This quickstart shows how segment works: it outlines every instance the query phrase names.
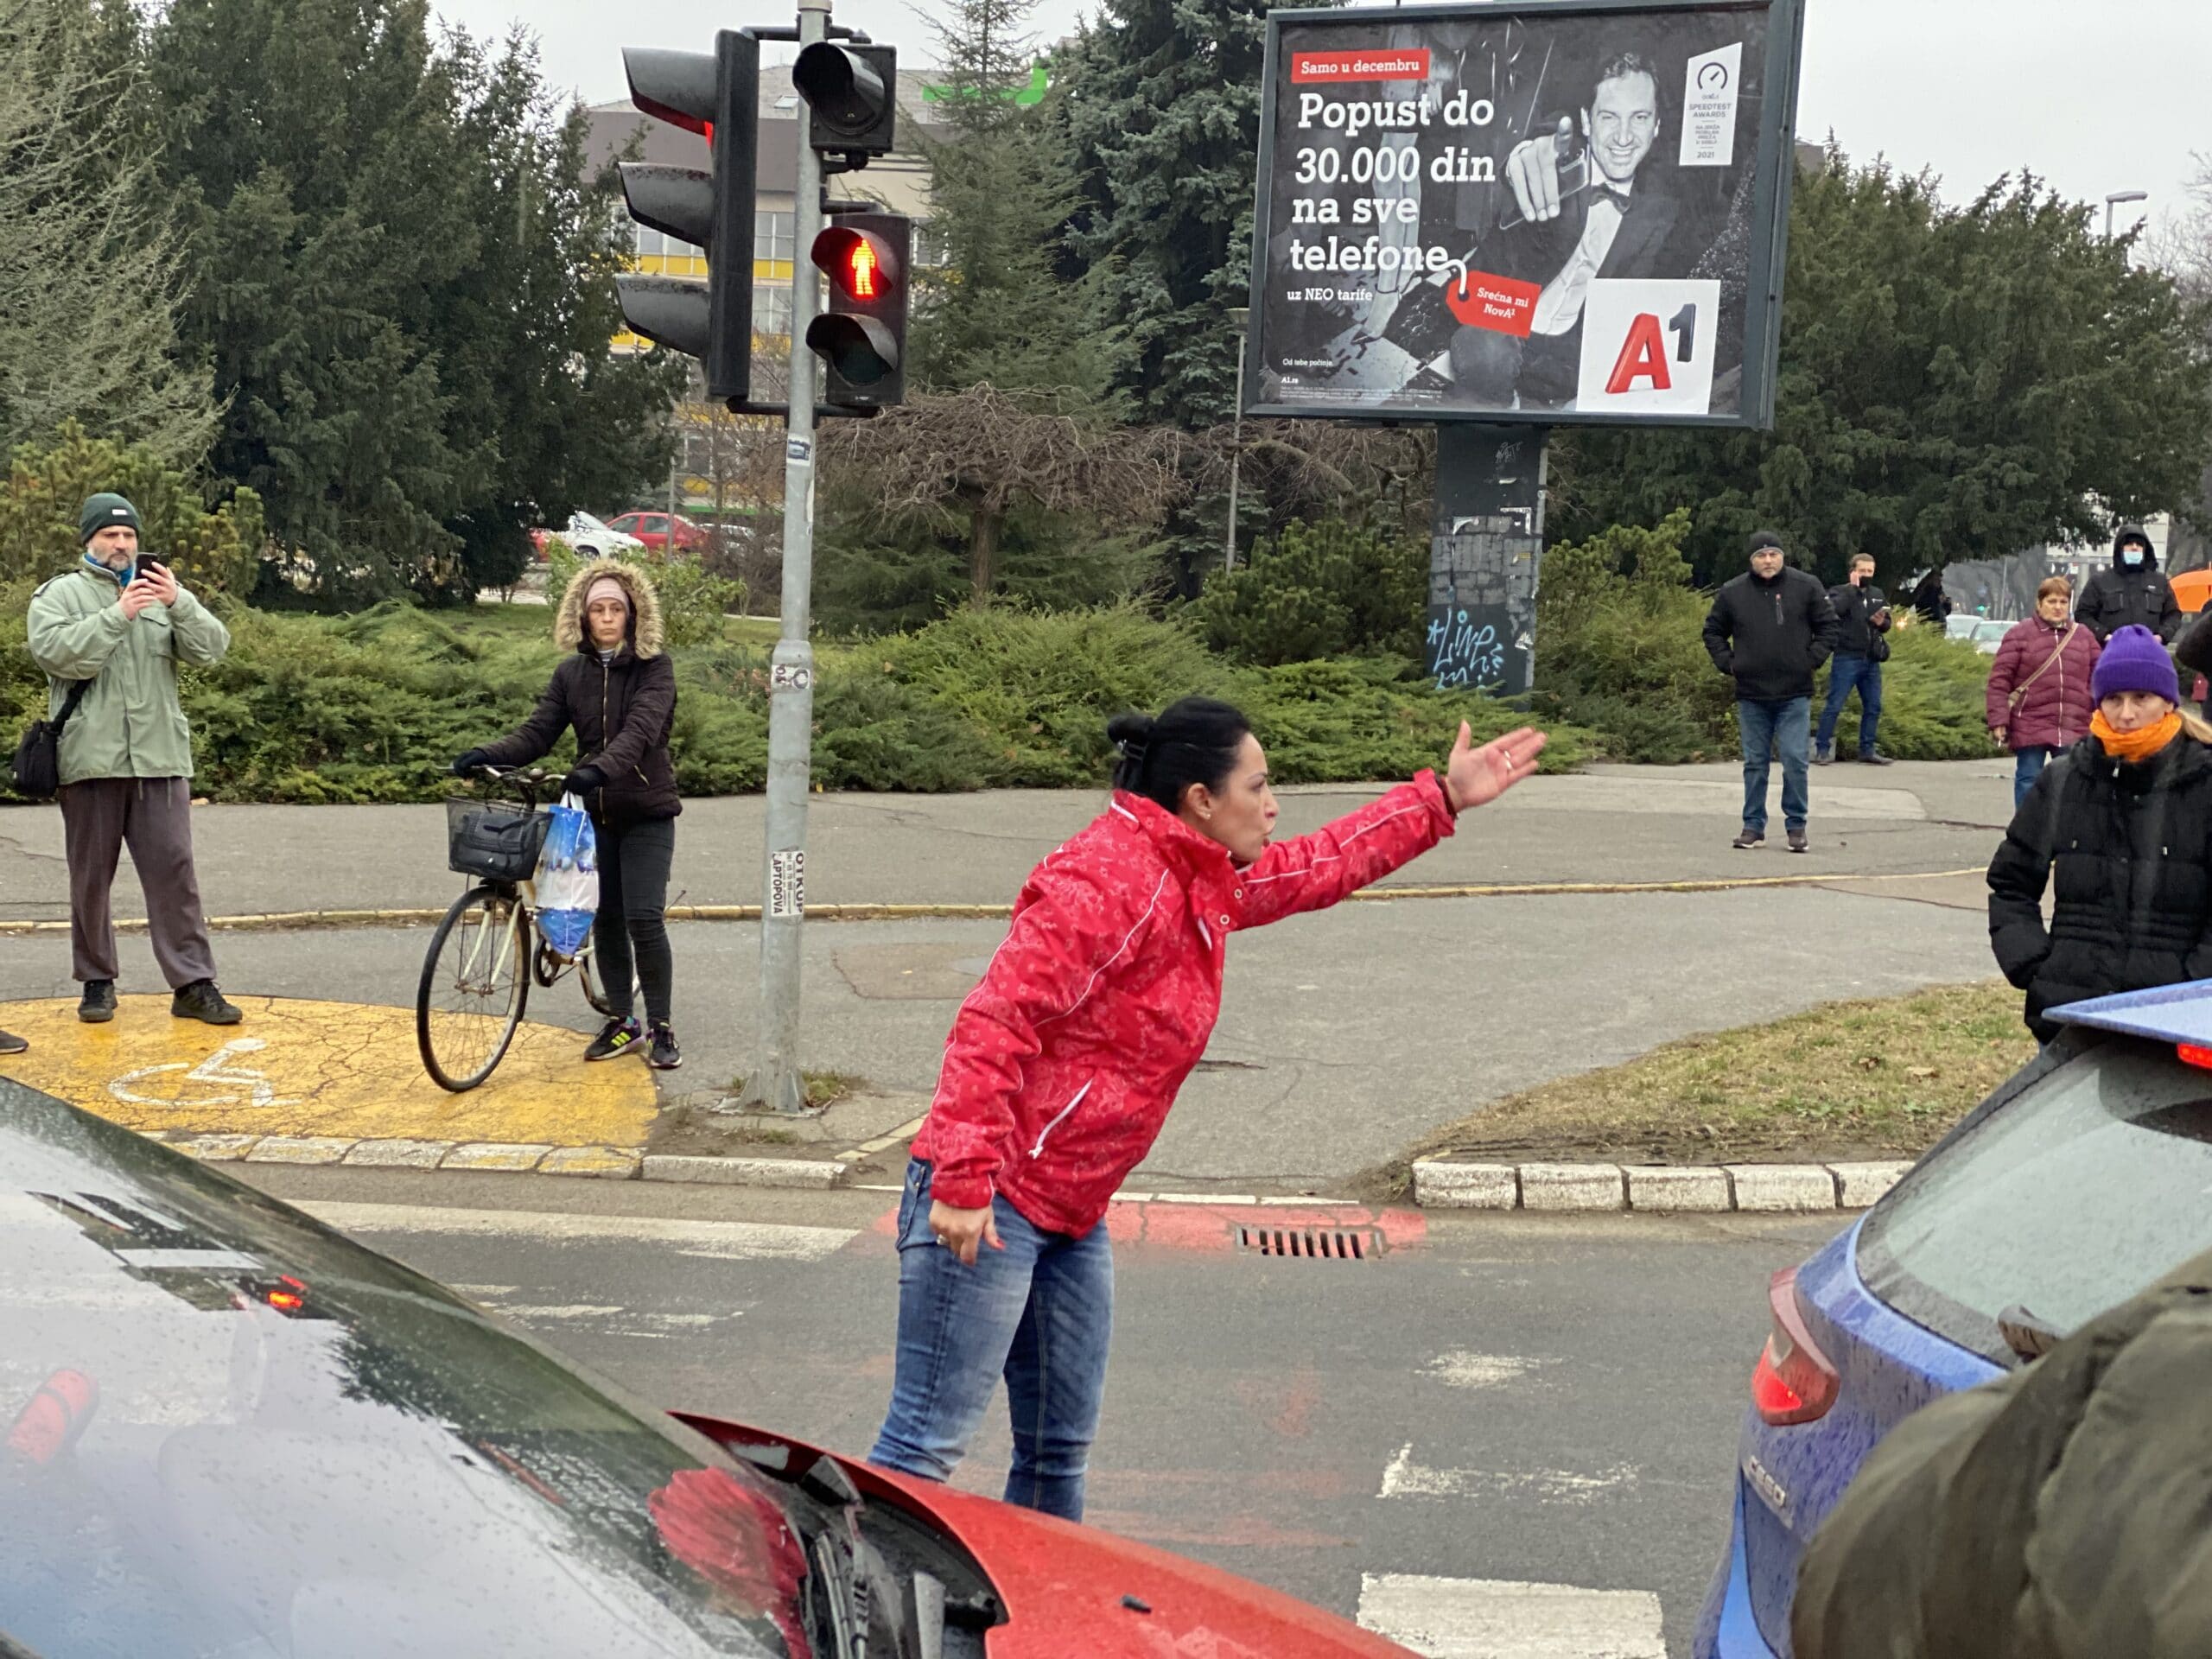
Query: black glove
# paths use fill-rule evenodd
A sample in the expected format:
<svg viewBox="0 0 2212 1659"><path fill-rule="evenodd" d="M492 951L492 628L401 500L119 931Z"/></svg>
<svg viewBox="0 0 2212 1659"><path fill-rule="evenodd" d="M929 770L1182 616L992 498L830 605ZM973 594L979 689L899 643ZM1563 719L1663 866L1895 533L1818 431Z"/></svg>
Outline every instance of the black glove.
<svg viewBox="0 0 2212 1659"><path fill-rule="evenodd" d="M481 749L473 748L463 753L452 762L451 770L455 776L467 776L486 763L486 752Z"/></svg>
<svg viewBox="0 0 2212 1659"><path fill-rule="evenodd" d="M583 765L574 768L563 780L562 793L584 797L604 787L605 774L595 766Z"/></svg>

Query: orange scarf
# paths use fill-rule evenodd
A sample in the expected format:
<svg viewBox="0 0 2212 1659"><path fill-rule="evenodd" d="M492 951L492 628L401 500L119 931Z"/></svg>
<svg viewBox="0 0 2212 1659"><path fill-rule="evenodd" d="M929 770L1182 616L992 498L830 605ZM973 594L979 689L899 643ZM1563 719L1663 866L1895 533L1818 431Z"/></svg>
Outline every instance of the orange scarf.
<svg viewBox="0 0 2212 1659"><path fill-rule="evenodd" d="M2180 713L2173 711L2155 724L2124 734L2113 728L2100 709L2092 717L2091 730L2110 758L2121 763L2138 764L2158 753L2179 735L2183 728Z"/></svg>

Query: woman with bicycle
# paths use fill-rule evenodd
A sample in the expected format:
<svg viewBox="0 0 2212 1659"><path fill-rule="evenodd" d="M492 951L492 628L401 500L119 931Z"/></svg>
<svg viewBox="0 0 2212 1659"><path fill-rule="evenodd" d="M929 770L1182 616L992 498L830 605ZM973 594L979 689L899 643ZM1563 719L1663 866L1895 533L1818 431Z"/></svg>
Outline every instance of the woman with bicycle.
<svg viewBox="0 0 2212 1659"><path fill-rule="evenodd" d="M583 801L597 830L601 903L594 930L594 951L610 1015L584 1052L592 1062L642 1051L654 1069L675 1069L682 1061L671 1017L673 969L664 914L680 802L668 746L677 692L655 592L642 571L619 561L601 558L587 564L569 584L555 617L555 642L573 653L558 666L529 718L515 731L457 757L452 770L464 776L483 766L518 767L543 757L567 728L575 733L578 760L561 786ZM646 1024L641 1030L633 1001L633 984L642 987Z"/></svg>

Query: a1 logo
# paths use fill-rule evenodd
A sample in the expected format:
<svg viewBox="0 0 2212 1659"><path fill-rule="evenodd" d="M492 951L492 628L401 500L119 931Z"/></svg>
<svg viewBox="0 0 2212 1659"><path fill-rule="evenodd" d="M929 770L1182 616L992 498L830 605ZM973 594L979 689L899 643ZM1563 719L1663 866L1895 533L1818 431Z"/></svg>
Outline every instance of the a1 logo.
<svg viewBox="0 0 2212 1659"><path fill-rule="evenodd" d="M1588 412L1707 414L1710 411L1720 299L1719 281L1599 278L1590 285L1584 312L1577 408Z"/></svg>

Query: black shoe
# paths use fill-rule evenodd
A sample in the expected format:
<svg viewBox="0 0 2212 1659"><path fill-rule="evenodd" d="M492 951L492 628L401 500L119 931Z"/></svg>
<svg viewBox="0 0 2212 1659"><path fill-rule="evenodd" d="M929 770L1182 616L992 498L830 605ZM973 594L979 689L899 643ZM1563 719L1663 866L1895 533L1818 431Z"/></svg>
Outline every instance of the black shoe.
<svg viewBox="0 0 2212 1659"><path fill-rule="evenodd" d="M105 1023L113 1020L118 1007L114 982L111 980L85 981L78 1014L80 1020L88 1023Z"/></svg>
<svg viewBox="0 0 2212 1659"><path fill-rule="evenodd" d="M0 1055L22 1053L29 1046L26 1039L0 1029Z"/></svg>
<svg viewBox="0 0 2212 1659"><path fill-rule="evenodd" d="M671 1027L664 1021L652 1025L650 1033L651 1043L648 1063L652 1069L665 1071L677 1069L682 1064L682 1057Z"/></svg>
<svg viewBox="0 0 2212 1659"><path fill-rule="evenodd" d="M1835 753L1832 745L1821 745L1816 747L1812 758L1813 764L1819 766L1827 766L1834 763L1836 758Z"/></svg>
<svg viewBox="0 0 2212 1659"><path fill-rule="evenodd" d="M1789 829L1787 832L1787 841L1789 850L1795 854L1803 854L1808 852L1808 842L1806 830L1802 828Z"/></svg>
<svg viewBox="0 0 2212 1659"><path fill-rule="evenodd" d="M1869 749L1860 751L1858 759L1863 764L1879 766L1885 766L1894 764L1891 757L1882 754L1877 750Z"/></svg>
<svg viewBox="0 0 2212 1659"><path fill-rule="evenodd" d="M238 1024L243 1017L241 1009L226 1001L213 980L200 980L176 989L172 999L172 1017L196 1020L216 1027Z"/></svg>
<svg viewBox="0 0 2212 1659"><path fill-rule="evenodd" d="M643 1036L639 1025L633 1016L609 1020L600 1033L587 1047L584 1057L587 1061L601 1061L632 1052L641 1046Z"/></svg>
<svg viewBox="0 0 2212 1659"><path fill-rule="evenodd" d="M1764 832L1747 828L1742 830L1731 844L1735 849L1752 849L1758 848L1764 841Z"/></svg>

